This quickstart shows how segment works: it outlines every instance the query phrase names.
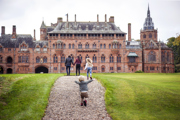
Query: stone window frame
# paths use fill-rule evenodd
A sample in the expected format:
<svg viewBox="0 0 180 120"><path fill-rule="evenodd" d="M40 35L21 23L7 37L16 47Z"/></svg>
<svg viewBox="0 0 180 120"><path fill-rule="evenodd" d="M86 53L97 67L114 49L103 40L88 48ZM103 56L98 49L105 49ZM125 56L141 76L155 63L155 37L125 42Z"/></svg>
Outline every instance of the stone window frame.
<svg viewBox="0 0 180 120"><path fill-rule="evenodd" d="M47 63L47 57L45 55L43 58L43 63Z"/></svg>
<svg viewBox="0 0 180 120"><path fill-rule="evenodd" d="M152 38L152 34L150 32L149 34L149 38Z"/></svg>
<svg viewBox="0 0 180 120"><path fill-rule="evenodd" d="M102 45L105 47L102 48L106 49L106 44Z"/></svg>
<svg viewBox="0 0 180 120"><path fill-rule="evenodd" d="M109 44L109 49L111 49L111 44Z"/></svg>
<svg viewBox="0 0 180 120"><path fill-rule="evenodd" d="M66 49L66 44L64 42L63 46L63 49Z"/></svg>
<svg viewBox="0 0 180 120"><path fill-rule="evenodd" d="M110 67L110 70L113 70L113 67Z"/></svg>
<svg viewBox="0 0 180 120"><path fill-rule="evenodd" d="M102 49L102 44L100 44L100 49Z"/></svg>
<svg viewBox="0 0 180 120"><path fill-rule="evenodd" d="M134 57L129 57L129 63L135 63L136 62L136 58Z"/></svg>
<svg viewBox="0 0 180 120"><path fill-rule="evenodd" d="M148 62L156 62L156 52L154 51L150 51L148 54Z"/></svg>
<svg viewBox="0 0 180 120"><path fill-rule="evenodd" d="M165 62L165 51L161 51L161 62Z"/></svg>
<svg viewBox="0 0 180 120"><path fill-rule="evenodd" d="M93 43L93 49L96 49L96 43Z"/></svg>
<svg viewBox="0 0 180 120"><path fill-rule="evenodd" d="M53 57L53 63L58 63L58 58L56 54L54 54Z"/></svg>
<svg viewBox="0 0 180 120"><path fill-rule="evenodd" d="M0 63L3 63L3 57L4 56L0 55Z"/></svg>
<svg viewBox="0 0 180 120"><path fill-rule="evenodd" d="M53 50L54 48L55 50L56 46L53 42Z"/></svg>
<svg viewBox="0 0 180 120"><path fill-rule="evenodd" d="M117 67L117 70L121 70L121 67Z"/></svg>
<svg viewBox="0 0 180 120"><path fill-rule="evenodd" d="M70 55L73 62L74 64L74 55L72 54Z"/></svg>
<svg viewBox="0 0 180 120"><path fill-rule="evenodd" d="M69 42L69 49L71 49L71 44Z"/></svg>
<svg viewBox="0 0 180 120"><path fill-rule="evenodd" d="M146 34L145 35L144 33L143 38L146 38Z"/></svg>
<svg viewBox="0 0 180 120"><path fill-rule="evenodd" d="M82 46L81 41L78 45L78 49L82 49Z"/></svg>
<svg viewBox="0 0 180 120"><path fill-rule="evenodd" d="M95 54L94 53L93 59L93 63L97 63L97 58Z"/></svg>
<svg viewBox="0 0 180 120"><path fill-rule="evenodd" d="M65 63L65 55L63 53L61 56L61 63Z"/></svg>
<svg viewBox="0 0 180 120"><path fill-rule="evenodd" d="M86 59L90 57L89 56L88 53L85 58L85 62L86 64Z"/></svg>
<svg viewBox="0 0 180 120"><path fill-rule="evenodd" d="M103 53L101 56L101 63L105 63L105 55Z"/></svg>
<svg viewBox="0 0 180 120"><path fill-rule="evenodd" d="M170 52L168 50L167 55L167 62L168 62L172 61L170 59Z"/></svg>
<svg viewBox="0 0 180 120"><path fill-rule="evenodd" d="M120 43L119 45L119 49L121 49L122 45Z"/></svg>
<svg viewBox="0 0 180 120"><path fill-rule="evenodd" d="M88 41L85 45L85 49L89 49L89 44Z"/></svg>
<svg viewBox="0 0 180 120"><path fill-rule="evenodd" d="M39 44L38 45L37 44L35 48L36 52L40 52L40 48L41 48Z"/></svg>
<svg viewBox="0 0 180 120"><path fill-rule="evenodd" d="M117 63L121 63L121 56L122 55L118 54L117 59Z"/></svg>
<svg viewBox="0 0 180 120"><path fill-rule="evenodd" d="M38 55L36 58L36 63L40 63L40 57Z"/></svg>
<svg viewBox="0 0 180 120"><path fill-rule="evenodd" d="M75 46L73 42L72 47L72 49L74 49L74 45Z"/></svg>
<svg viewBox="0 0 180 120"><path fill-rule="evenodd" d="M112 63L114 62L114 58L112 54L110 54L109 58L109 62Z"/></svg>

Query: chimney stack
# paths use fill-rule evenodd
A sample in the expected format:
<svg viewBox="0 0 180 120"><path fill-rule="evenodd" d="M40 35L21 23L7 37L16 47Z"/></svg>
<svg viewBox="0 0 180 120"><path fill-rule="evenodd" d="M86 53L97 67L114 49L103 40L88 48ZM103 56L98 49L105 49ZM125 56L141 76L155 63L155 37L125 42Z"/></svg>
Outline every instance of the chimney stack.
<svg viewBox="0 0 180 120"><path fill-rule="evenodd" d="M63 21L62 17L58 17L57 19L57 23L59 23Z"/></svg>
<svg viewBox="0 0 180 120"><path fill-rule="evenodd" d="M110 16L109 21L109 22L114 23L114 16Z"/></svg>
<svg viewBox="0 0 180 120"><path fill-rule="evenodd" d="M128 23L128 41L131 41L131 23Z"/></svg>
<svg viewBox="0 0 180 120"><path fill-rule="evenodd" d="M12 35L12 39L13 37L15 40L16 36L16 27L17 26L13 25Z"/></svg>
<svg viewBox="0 0 180 120"><path fill-rule="evenodd" d="M105 24L107 21L107 17L105 13Z"/></svg>
<svg viewBox="0 0 180 120"><path fill-rule="evenodd" d="M68 23L68 13L66 14L67 16L67 28L69 28Z"/></svg>
<svg viewBox="0 0 180 120"><path fill-rule="evenodd" d="M75 15L75 24L76 22L76 13Z"/></svg>
<svg viewBox="0 0 180 120"><path fill-rule="evenodd" d="M97 13L97 23L99 26L99 15Z"/></svg>
<svg viewBox="0 0 180 120"><path fill-rule="evenodd" d="M5 26L2 26L1 36L4 35L5 35Z"/></svg>
<svg viewBox="0 0 180 120"><path fill-rule="evenodd" d="M34 41L36 41L35 30L34 28Z"/></svg>

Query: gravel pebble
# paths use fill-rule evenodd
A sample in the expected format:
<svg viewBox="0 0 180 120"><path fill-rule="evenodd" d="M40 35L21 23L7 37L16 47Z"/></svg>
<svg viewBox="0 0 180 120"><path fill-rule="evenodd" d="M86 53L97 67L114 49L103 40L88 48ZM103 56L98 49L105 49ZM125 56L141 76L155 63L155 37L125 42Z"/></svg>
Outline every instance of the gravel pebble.
<svg viewBox="0 0 180 120"><path fill-rule="evenodd" d="M50 93L49 103L46 110L45 115L43 118L43 120L85 120L89 119L92 120L112 120L107 113L105 106L104 96L105 90L98 81L94 79L94 81L88 84L88 88L89 88L88 94L89 98L87 100L87 106L80 106L81 100L80 102L80 98L79 85L74 82L74 81L78 81L78 77L76 76L65 76L58 78L58 79L55 83Z"/></svg>

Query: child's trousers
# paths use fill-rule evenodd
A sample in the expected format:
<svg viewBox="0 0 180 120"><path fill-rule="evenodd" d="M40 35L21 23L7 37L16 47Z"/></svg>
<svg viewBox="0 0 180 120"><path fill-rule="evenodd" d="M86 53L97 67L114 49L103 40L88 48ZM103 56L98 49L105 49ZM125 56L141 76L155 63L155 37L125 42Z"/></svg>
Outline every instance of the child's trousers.
<svg viewBox="0 0 180 120"><path fill-rule="evenodd" d="M89 75L88 74L90 74L90 77L92 77L92 67L88 67L87 69L87 78Z"/></svg>

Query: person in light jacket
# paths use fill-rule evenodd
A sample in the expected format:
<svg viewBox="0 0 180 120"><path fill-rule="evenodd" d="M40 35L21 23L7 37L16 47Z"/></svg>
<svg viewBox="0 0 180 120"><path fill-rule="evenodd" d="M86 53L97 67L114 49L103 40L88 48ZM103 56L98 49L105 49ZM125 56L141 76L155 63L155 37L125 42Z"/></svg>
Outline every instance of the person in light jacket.
<svg viewBox="0 0 180 120"><path fill-rule="evenodd" d="M92 60L90 58L86 58L86 63L84 71L85 70L87 69L87 80L89 80L89 73L91 78L92 76L92 66L93 68Z"/></svg>

